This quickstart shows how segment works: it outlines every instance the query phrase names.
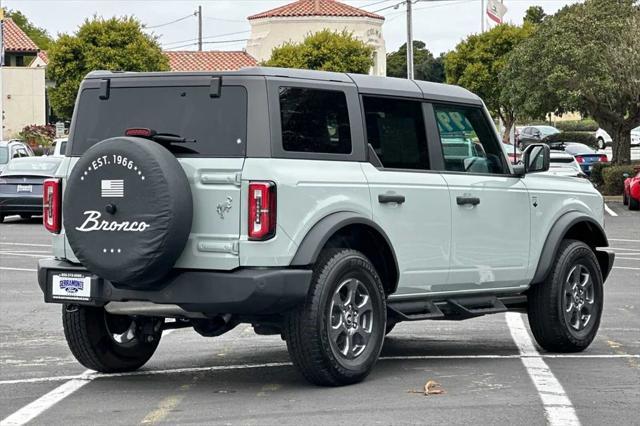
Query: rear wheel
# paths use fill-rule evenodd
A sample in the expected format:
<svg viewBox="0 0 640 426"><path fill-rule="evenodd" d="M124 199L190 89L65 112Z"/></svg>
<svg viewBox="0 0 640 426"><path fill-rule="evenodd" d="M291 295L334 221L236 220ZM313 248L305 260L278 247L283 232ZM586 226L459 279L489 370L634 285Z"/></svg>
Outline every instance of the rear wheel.
<svg viewBox="0 0 640 426"><path fill-rule="evenodd" d="M640 208L640 201L630 196L628 198L628 206L629 210L639 210Z"/></svg>
<svg viewBox="0 0 640 426"><path fill-rule="evenodd" d="M159 343L162 331L163 318L138 318L109 314L103 308L63 305L63 323L66 340L71 351L75 357L81 364L90 369L105 373L123 372L136 370L146 363L154 353Z"/></svg>
<svg viewBox="0 0 640 426"><path fill-rule="evenodd" d="M377 360L384 340L386 321L386 307L382 283L375 269L369 260L360 252L348 249L332 249L322 253L315 267L310 290L305 303L287 316L284 326L284 334L291 359L297 368L309 382L319 385L334 386L356 383L364 379L370 372Z"/></svg>
<svg viewBox="0 0 640 426"><path fill-rule="evenodd" d="M626 192L623 192L623 205L628 205L629 203L629 199Z"/></svg>
<svg viewBox="0 0 640 426"><path fill-rule="evenodd" d="M529 294L528 318L533 335L540 346L549 351L560 352L577 352L586 349L595 337L599 327L603 304L603 289L602 276L598 262L591 248L581 241L573 240L564 240L559 248L556 260L545 281L532 287Z"/></svg>

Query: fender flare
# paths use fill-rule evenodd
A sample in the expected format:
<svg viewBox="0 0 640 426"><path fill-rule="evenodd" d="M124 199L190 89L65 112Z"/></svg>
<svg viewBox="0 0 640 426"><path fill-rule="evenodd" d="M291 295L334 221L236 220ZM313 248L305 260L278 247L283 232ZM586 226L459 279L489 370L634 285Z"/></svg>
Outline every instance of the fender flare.
<svg viewBox="0 0 640 426"><path fill-rule="evenodd" d="M382 228L375 222L354 212L343 211L330 214L319 221L311 228L305 236L291 262L291 266L306 266L315 263L321 251L329 239L339 230L347 226L355 224L359 224L371 227L381 235L385 240L391 252L396 271L399 271L396 254L389 238Z"/></svg>
<svg viewBox="0 0 640 426"><path fill-rule="evenodd" d="M595 254L601 266L603 281L605 281L612 267L613 260L608 253L596 250L596 247L607 247L609 244L604 230L598 222L586 214L578 211L571 211L562 215L553 225L550 230L544 243L535 273L533 278L530 284L537 284L543 282L546 278L557 255L558 250L562 241L573 226L581 222L586 222L592 229L593 234L591 237L592 245Z"/></svg>

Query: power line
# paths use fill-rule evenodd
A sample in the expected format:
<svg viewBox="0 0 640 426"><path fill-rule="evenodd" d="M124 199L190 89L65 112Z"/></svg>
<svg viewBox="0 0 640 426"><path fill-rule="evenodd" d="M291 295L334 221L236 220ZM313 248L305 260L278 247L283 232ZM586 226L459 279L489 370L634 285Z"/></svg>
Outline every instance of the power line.
<svg viewBox="0 0 640 426"><path fill-rule="evenodd" d="M214 35L206 36L202 37L203 40L233 35L241 34L245 33L250 32L250 30L246 30L244 31L240 31L228 33ZM196 41L199 39L197 38L190 38L192 39L188 39L177 41L161 43L165 46L167 45L185 43L189 42Z"/></svg>
<svg viewBox="0 0 640 426"><path fill-rule="evenodd" d="M191 14L162 24L151 26L146 26L143 28L150 29L159 28L179 22L194 16L195 15Z"/></svg>

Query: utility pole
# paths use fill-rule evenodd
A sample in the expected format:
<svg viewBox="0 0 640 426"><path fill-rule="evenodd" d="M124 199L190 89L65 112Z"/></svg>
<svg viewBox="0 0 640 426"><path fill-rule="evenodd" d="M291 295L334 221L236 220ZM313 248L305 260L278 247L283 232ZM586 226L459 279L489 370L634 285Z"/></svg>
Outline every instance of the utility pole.
<svg viewBox="0 0 640 426"><path fill-rule="evenodd" d="M481 33L484 33L485 31L485 17L484 19L485 8L484 4L485 4L484 0L480 0L481 8Z"/></svg>
<svg viewBox="0 0 640 426"><path fill-rule="evenodd" d="M414 79L414 63L413 46L412 23L412 0L406 0L407 16L407 42L406 46L407 56L407 79Z"/></svg>
<svg viewBox="0 0 640 426"><path fill-rule="evenodd" d="M198 12L197 10L198 20L198 51L202 51L202 7L198 5Z"/></svg>

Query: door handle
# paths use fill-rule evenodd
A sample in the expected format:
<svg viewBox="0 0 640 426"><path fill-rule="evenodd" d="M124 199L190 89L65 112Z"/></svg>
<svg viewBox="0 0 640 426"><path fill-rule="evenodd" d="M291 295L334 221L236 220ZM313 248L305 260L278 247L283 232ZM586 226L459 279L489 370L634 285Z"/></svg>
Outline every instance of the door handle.
<svg viewBox="0 0 640 426"><path fill-rule="evenodd" d="M462 196L458 196L456 199L458 205L470 205L475 206L479 204L481 200L477 197Z"/></svg>
<svg viewBox="0 0 640 426"><path fill-rule="evenodd" d="M385 204L390 203L394 203L401 204L405 202L405 197L404 195L390 194L379 194L378 197L379 203Z"/></svg>

